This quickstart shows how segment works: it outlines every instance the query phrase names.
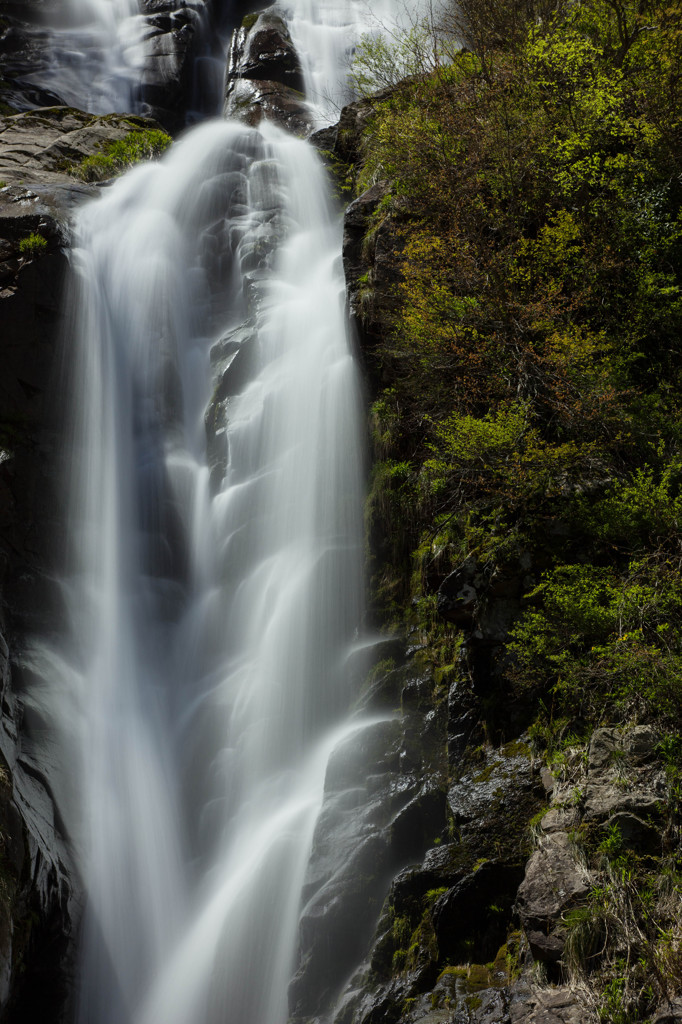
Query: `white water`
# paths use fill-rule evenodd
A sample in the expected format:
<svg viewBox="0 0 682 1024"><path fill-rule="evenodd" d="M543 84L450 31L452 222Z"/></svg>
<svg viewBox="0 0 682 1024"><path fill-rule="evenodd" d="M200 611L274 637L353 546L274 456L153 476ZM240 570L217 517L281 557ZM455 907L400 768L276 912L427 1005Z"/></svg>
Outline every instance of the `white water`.
<svg viewBox="0 0 682 1024"><path fill-rule="evenodd" d="M403 8L394 0L330 0L296 0L290 7L290 32L303 66L306 95L313 105L316 123L320 126L337 121L342 106L355 98L348 84L348 76L356 44L366 35L384 34L391 40L405 21L408 26L418 15L424 0L413 0Z"/></svg>
<svg viewBox="0 0 682 1024"><path fill-rule="evenodd" d="M79 1024L285 1024L288 985L294 966L301 890L322 798L326 762L337 742L364 724L345 720L352 695L345 668L361 619L361 526L362 452L358 379L346 335L338 217L327 203L325 172L308 145L265 123L259 131L213 121L188 133L159 164L139 166L80 212L76 230L72 394L69 571L62 582L71 630L59 653L49 654L52 716L61 722L66 778L60 800L78 852L88 903L83 943ZM252 374L227 409L225 476L214 494L208 480L204 417L212 388L209 351L220 334L244 321L253 291L259 313ZM313 74L328 76L318 119L326 119L338 97L357 7L300 10L294 18L294 37L325 57ZM247 270L258 246L269 252L259 273Z"/></svg>
<svg viewBox="0 0 682 1024"><path fill-rule="evenodd" d="M69 105L97 114L113 112L128 112L134 109L133 92L145 61L145 23L139 12L138 0L66 0L65 8L60 22L49 25L51 59L48 67L35 76L35 84L53 91Z"/></svg>

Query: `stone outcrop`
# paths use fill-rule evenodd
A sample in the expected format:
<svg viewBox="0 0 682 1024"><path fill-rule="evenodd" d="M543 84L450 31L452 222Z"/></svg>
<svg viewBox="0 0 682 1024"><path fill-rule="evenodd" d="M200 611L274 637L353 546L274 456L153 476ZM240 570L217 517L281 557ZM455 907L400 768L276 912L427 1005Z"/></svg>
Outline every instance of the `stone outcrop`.
<svg viewBox="0 0 682 1024"><path fill-rule="evenodd" d="M295 135L307 136L311 129L311 116L303 94L304 86L302 69L283 15L274 5L259 14L246 17L241 28L233 34L228 63L224 112L226 116L238 119L255 128L263 119L274 121Z"/></svg>
<svg viewBox="0 0 682 1024"><path fill-rule="evenodd" d="M60 106L33 110L22 113L0 117L0 180L3 184L41 186L64 186L71 191L71 197L61 189L58 193L53 191L52 205L69 209L74 203L96 192L82 190L72 172L84 158L98 154L109 143L123 139L132 131L159 129L159 122L131 115L93 116L69 107Z"/></svg>
<svg viewBox="0 0 682 1024"><path fill-rule="evenodd" d="M541 840L540 845L527 864L524 879L518 891L518 903L519 913L534 957L547 963L558 963L564 950L566 935L563 920L564 912L577 904L589 891L589 874L580 863L575 848L566 832L552 832Z"/></svg>

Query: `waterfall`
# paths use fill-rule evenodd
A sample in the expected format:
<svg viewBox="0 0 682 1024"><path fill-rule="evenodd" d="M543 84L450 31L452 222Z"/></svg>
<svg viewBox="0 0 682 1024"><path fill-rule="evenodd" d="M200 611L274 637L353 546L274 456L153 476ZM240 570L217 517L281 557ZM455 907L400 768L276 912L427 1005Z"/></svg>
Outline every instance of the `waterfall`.
<svg viewBox="0 0 682 1024"><path fill-rule="evenodd" d="M69 625L66 637L48 652L52 717L60 723L63 772L59 805L75 844L87 898L79 984L79 1024L285 1024L288 985L293 970L303 883L323 794L327 759L340 741L368 724L347 714L353 696L347 663L361 623L362 406L358 378L346 333L339 219L328 198L326 173L310 146L266 122L258 129L215 120L192 130L158 163L138 166L78 212L75 233L70 370L68 567L61 582ZM360 8L350 2L294 12L293 37L324 57L329 88L320 88L317 121L326 120L342 97L343 69ZM319 83L324 67L307 60L308 80ZM206 419L213 451L208 464Z"/></svg>
<svg viewBox="0 0 682 1024"><path fill-rule="evenodd" d="M68 104L91 113L129 112L133 110L133 91L145 61L145 25L139 11L138 0L65 0L58 20L54 13L48 20L49 47L49 64L34 77L36 84L51 90Z"/></svg>

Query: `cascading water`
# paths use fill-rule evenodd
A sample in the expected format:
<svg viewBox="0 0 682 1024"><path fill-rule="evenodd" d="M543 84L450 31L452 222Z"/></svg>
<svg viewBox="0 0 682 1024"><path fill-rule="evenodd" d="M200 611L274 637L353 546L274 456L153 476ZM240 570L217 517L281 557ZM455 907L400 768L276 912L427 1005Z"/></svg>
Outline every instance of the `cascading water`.
<svg viewBox="0 0 682 1024"><path fill-rule="evenodd" d="M66 0L59 22L49 26L51 63L34 77L35 84L52 90L68 104L93 113L128 112L133 110L133 89L145 60L143 20L140 16L138 0Z"/></svg>
<svg viewBox="0 0 682 1024"><path fill-rule="evenodd" d="M72 390L76 401L71 434L70 567L63 584L70 622L69 639L49 660L54 718L63 722L62 746L69 761L60 801L80 858L88 905L84 927L79 1021L86 1024L284 1024L295 949L301 892L331 749L364 723L344 718L350 699L346 658L360 621L362 452L358 382L345 331L339 226L326 198L326 175L309 146L266 123L258 130L215 121L192 131L158 164L138 167L81 212L76 227ZM316 28L326 42L330 96L335 103L349 28L358 21L351 4L324 24L325 9L293 16L294 38L310 40ZM228 388L227 424L212 441L222 447L223 473L207 465L204 418L211 401L211 347L219 369L218 390Z"/></svg>

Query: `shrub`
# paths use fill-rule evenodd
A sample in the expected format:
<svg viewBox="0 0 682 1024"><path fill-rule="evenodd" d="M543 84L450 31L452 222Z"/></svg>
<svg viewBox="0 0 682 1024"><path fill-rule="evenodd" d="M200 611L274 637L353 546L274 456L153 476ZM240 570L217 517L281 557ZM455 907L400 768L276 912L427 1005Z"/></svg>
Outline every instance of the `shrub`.
<svg viewBox="0 0 682 1024"><path fill-rule="evenodd" d="M48 244L46 239L40 233L33 233L19 241L19 250L22 256L29 258L37 256L46 251Z"/></svg>

